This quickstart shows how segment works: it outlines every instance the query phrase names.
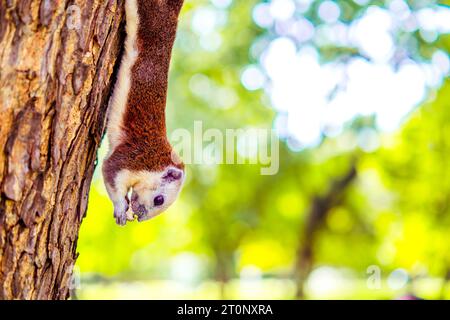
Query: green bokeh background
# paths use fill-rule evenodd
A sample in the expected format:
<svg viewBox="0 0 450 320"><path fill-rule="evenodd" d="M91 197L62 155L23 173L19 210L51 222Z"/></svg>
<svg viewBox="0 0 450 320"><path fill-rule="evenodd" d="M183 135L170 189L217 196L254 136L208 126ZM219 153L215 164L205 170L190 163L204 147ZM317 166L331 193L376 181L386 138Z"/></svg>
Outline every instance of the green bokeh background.
<svg viewBox="0 0 450 320"><path fill-rule="evenodd" d="M124 228L116 226L112 214L113 208L104 188L99 168L95 174L90 194L88 213L81 227L78 245L79 256L75 272L76 298L190 299L239 298L294 299L299 285L307 299L350 298L392 299L407 294L414 294L423 298L450 298L450 256L450 81L444 79L442 86L428 91L427 97L393 133L379 132L380 148L366 153L353 143L362 128L373 127L373 117L354 118L337 137L325 137L318 146L297 151L290 149L284 140L280 141L280 170L276 176L260 176L260 165L188 165L187 180L180 198L166 213L146 223L130 223ZM194 121L201 120L205 128L272 128L276 113L265 90L248 91L241 83L241 74L247 65L258 64L260 51L253 45L278 37L273 30L258 27L252 19L252 9L261 1L249 0L219 1L188 0L183 10L171 68L167 116L169 135L177 128L193 129ZM328 195L334 183L347 173L353 163L358 175L347 187L339 189L339 194L315 229L311 245L311 268L304 267L304 281L298 282L297 254L304 247L307 224L314 202ZM221 40L220 46L212 48L192 28L193 15L200 7L220 10L227 19L215 29ZM418 31L408 35L417 40L416 60L427 60L436 48L449 53L450 41L449 35L440 35L435 41L425 42ZM363 5L350 1L334 1L340 5L343 19L350 22L372 5L386 7L390 1L366 1ZM328 61L359 52L354 49L328 46L317 46L323 60ZM322 1L316 0L304 15L317 26L321 23L315 11ZM209 91L201 95L192 88L193 79L207 79ZM412 9L435 5L436 1L407 1ZM370 266L375 267L381 280L375 288L368 283L374 278ZM98 156L101 161L106 151L104 142Z"/></svg>

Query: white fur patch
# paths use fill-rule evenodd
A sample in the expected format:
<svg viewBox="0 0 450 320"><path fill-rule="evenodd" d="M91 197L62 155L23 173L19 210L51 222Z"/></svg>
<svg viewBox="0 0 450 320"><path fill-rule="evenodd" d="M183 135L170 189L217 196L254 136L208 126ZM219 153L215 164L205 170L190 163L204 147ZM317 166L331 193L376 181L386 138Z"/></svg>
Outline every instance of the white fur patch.
<svg viewBox="0 0 450 320"><path fill-rule="evenodd" d="M131 70L135 63L138 57L137 36L139 22L138 7L137 0L126 0L126 30L125 51L121 63L117 81L114 90L112 98L110 102L108 126L107 131L109 143L109 156L116 147L121 143L123 133L121 129L123 124L123 119L126 107L131 84Z"/></svg>

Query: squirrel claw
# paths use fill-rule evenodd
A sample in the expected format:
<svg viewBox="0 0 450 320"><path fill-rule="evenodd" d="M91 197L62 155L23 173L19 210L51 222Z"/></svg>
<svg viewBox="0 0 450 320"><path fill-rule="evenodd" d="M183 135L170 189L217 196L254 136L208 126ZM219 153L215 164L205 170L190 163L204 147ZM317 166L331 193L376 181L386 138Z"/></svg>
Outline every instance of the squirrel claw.
<svg viewBox="0 0 450 320"><path fill-rule="evenodd" d="M123 214L116 214L116 212L115 212L114 216L117 224L121 226L125 226L127 222L127 215L122 213Z"/></svg>

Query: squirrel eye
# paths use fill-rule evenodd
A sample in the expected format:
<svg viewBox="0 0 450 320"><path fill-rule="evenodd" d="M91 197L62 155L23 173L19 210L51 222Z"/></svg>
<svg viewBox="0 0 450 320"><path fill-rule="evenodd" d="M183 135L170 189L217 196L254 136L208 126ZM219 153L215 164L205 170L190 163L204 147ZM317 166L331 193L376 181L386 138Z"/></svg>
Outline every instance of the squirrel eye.
<svg viewBox="0 0 450 320"><path fill-rule="evenodd" d="M161 195L159 195L155 197L153 201L155 206L160 206L164 204L164 197Z"/></svg>

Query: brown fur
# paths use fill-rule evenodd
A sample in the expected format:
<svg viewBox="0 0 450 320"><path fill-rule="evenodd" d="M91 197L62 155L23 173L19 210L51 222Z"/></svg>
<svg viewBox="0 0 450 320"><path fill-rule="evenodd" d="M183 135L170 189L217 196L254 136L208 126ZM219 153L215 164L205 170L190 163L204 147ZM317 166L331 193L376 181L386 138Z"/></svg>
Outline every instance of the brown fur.
<svg viewBox="0 0 450 320"><path fill-rule="evenodd" d="M114 178L118 171L125 169L133 171L145 170L152 171L159 171L170 165L183 169L185 165L178 163L174 163L172 159L172 149L166 137L165 111L168 81L168 73L172 49L175 38L179 13L184 0L137 0L138 7L139 21L137 40L139 55L132 69L131 86L125 111L122 131L124 135L122 142L105 162L104 167L105 177L112 186Z"/></svg>

